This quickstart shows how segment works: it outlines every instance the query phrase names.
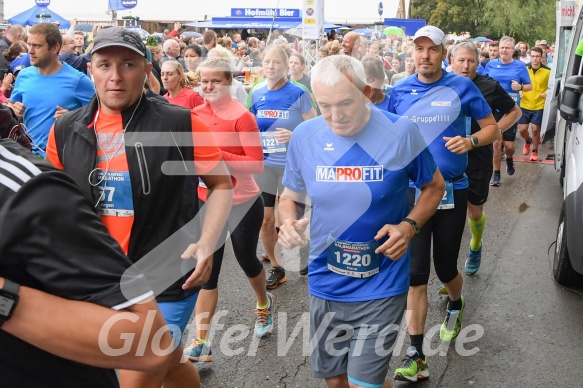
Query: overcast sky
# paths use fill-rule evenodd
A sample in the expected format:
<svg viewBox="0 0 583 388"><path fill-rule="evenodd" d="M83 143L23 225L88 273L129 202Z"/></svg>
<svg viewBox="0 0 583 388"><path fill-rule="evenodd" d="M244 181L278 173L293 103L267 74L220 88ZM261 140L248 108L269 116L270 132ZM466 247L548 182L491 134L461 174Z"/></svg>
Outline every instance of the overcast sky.
<svg viewBox="0 0 583 388"><path fill-rule="evenodd" d="M189 0L137 0L138 4L131 12L131 16L137 16L144 20L175 21L175 20L186 21L204 20L206 14L209 20L211 17L230 16L230 8L276 8L279 2L279 8L286 8L303 9L303 2L299 0L219 0L215 1ZM340 23L344 21L350 22L363 21L373 23L380 20L378 13L379 0L325 0L325 18L330 21ZM110 20L110 16L106 15L108 0L51 0L49 8L53 11L68 19L103 21ZM36 5L34 0L4 0L4 14L7 19ZM396 16L399 0L383 0L383 18L391 18ZM118 17L130 15L129 11L119 11ZM410 0L406 0L407 7Z"/></svg>

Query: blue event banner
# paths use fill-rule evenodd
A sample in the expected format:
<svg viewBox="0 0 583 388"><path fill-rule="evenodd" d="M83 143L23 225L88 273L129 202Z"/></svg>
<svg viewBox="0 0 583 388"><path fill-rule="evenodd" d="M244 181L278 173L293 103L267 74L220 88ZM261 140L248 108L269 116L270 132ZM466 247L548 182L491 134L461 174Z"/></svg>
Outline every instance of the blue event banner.
<svg viewBox="0 0 583 388"><path fill-rule="evenodd" d="M231 8L231 16L236 17L274 17L272 16L281 17L301 17L300 9L278 8Z"/></svg>

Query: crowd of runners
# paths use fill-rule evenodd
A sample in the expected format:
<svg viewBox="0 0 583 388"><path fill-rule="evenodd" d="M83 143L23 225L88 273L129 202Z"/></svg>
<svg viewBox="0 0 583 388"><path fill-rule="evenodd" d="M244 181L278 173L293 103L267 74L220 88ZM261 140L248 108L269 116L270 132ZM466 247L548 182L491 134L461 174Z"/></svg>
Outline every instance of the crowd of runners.
<svg viewBox="0 0 583 388"><path fill-rule="evenodd" d="M315 338L310 359L313 375L332 387L388 387L387 373L396 380L413 382L429 377L428 358L423 354L431 262L448 300L440 335L442 342L453 342L460 333L466 302L457 259L462 251L465 275L474 276L480 269L489 188L501 186L501 166L504 159L508 176L515 174L514 145L517 133L526 141L521 153L537 163L541 122L554 48L545 39L530 45L507 36L490 42L450 39L437 27L425 26L410 37L376 39L349 32L342 37L332 30L319 48L277 32L261 39L244 31L231 34L208 30L199 38L182 38L180 25L143 41L136 32L120 27L95 27L91 34L76 32L74 23L66 33L50 22L31 27L11 26L0 40L1 117L0 128L0 346L1 373L10 386L62 386L94 381L96 386L200 386L195 364L214 361L209 334L219 299L219 277L227 240L254 296L255 335L261 338L274 330L275 289L287 283L282 257L297 251L302 275L308 276L311 338ZM399 324L407 309L410 346L401 366L389 373L390 354L398 333L390 328ZM104 350L103 341L120 344L126 333L143 339L118 355ZM472 236L469 247L460 247L467 219ZM126 324L110 324L121 313L133 314ZM197 331L192 343L181 344L186 329ZM348 353L336 354L330 347L348 347ZM153 341L166 352L151 350ZM37 322L54 322L39 328Z"/></svg>

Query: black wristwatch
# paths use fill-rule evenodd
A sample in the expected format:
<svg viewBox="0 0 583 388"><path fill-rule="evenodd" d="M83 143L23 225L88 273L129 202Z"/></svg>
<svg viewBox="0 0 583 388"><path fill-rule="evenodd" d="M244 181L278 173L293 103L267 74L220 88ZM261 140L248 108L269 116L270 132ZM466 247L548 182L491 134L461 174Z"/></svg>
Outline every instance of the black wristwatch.
<svg viewBox="0 0 583 388"><path fill-rule="evenodd" d="M470 136L470 138L471 144L473 148L476 148L480 146L479 140L477 136Z"/></svg>
<svg viewBox="0 0 583 388"><path fill-rule="evenodd" d="M0 291L0 327L7 321L9 320L13 313L19 300L18 294L20 285L7 279L5 279L3 288Z"/></svg>
<svg viewBox="0 0 583 388"><path fill-rule="evenodd" d="M415 231L415 235L418 235L420 231L420 229L416 221L412 219L408 218L404 218L403 221L409 223L413 227Z"/></svg>

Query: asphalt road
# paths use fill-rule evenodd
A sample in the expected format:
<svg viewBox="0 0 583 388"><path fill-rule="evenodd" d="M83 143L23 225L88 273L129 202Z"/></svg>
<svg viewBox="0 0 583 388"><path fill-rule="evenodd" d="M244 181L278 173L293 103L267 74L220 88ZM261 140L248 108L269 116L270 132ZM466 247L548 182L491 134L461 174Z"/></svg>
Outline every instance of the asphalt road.
<svg viewBox="0 0 583 388"><path fill-rule="evenodd" d="M540 163L517 163L516 174L511 177L502 172L502 187L491 189L486 211L488 219L484 239L482 267L475 277L464 276L466 305L464 316L465 344L458 340L445 349L439 340L439 327L445 315L445 298L438 296L439 281L432 275L429 286L429 311L426 329L433 351L429 359L430 379L416 385L422 387L508 387L520 384L526 387L580 387L583 383L583 369L579 367L583 345L583 297L556 285L550 276L550 261L562 197L557 175L551 165ZM275 327L272 335L257 341L253 334L254 316L251 311L255 304L252 290L228 247L219 284L220 295L217 315L221 316L212 339L214 362L198 365L204 387L324 387L324 382L311 377L309 358L307 278L299 275L297 249L285 254L288 281L275 290ZM397 342L387 378L392 380L392 372L406 352L408 339L403 331ZM463 269L470 237L469 228L465 232L459 259L459 270ZM552 151L549 146L542 146L539 154L542 158ZM523 142L519 140L516 144L520 154ZM193 330L184 334L189 338L195 334ZM396 386L408 386L404 382Z"/></svg>

